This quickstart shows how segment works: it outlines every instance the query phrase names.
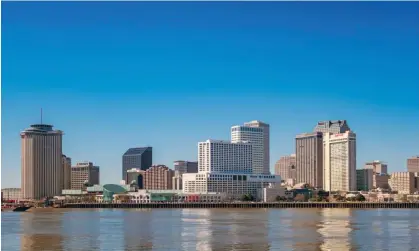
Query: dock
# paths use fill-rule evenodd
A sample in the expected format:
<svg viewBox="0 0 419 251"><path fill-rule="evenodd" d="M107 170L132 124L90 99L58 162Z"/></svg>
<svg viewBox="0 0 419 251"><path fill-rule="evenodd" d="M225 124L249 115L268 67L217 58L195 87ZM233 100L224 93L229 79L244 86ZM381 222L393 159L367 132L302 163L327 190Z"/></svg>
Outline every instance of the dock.
<svg viewBox="0 0 419 251"><path fill-rule="evenodd" d="M171 208L175 209L198 208L342 208L365 209L394 208L393 209L399 208L402 209L419 209L419 202L412 203L406 202L291 202L269 203L262 203L258 202L252 203L217 203L187 202L177 203L165 202L163 203L86 203L65 203L62 208L117 208L125 209L134 208Z"/></svg>

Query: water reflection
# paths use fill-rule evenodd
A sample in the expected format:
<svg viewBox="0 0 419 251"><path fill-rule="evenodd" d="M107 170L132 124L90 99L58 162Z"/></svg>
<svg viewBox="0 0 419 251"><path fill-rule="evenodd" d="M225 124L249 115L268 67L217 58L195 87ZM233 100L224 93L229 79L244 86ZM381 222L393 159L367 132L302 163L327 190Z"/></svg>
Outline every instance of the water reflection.
<svg viewBox="0 0 419 251"><path fill-rule="evenodd" d="M24 233L21 238L21 250L34 251L61 250L63 249L62 243L63 241L63 237L61 233L61 217L56 215L51 217L47 212L43 214L22 214L21 222L22 229ZM45 226L52 226L49 228L45 228Z"/></svg>
<svg viewBox="0 0 419 251"><path fill-rule="evenodd" d="M53 210L48 212L2 213L2 250L72 250L92 251L97 250L242 250L293 250L298 251L343 250L413 250L419 246L419 210L397 209L361 210L341 209L171 209L135 210L117 210L103 209L101 210Z"/></svg>
<svg viewBox="0 0 419 251"><path fill-rule="evenodd" d="M323 243L320 247L321 250L337 250L341 251L352 250L350 240L350 234L352 230L350 224L351 213L351 209L324 209L321 211L322 219L318 232L322 235Z"/></svg>

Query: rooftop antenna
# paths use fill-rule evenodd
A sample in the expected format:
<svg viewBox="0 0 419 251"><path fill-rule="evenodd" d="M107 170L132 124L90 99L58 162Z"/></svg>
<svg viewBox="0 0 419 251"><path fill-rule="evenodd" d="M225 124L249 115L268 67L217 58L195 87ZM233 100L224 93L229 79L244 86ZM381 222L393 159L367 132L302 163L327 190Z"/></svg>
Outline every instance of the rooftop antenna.
<svg viewBox="0 0 419 251"><path fill-rule="evenodd" d="M41 125L42 123L42 115L43 117L42 111L42 107L41 110Z"/></svg>

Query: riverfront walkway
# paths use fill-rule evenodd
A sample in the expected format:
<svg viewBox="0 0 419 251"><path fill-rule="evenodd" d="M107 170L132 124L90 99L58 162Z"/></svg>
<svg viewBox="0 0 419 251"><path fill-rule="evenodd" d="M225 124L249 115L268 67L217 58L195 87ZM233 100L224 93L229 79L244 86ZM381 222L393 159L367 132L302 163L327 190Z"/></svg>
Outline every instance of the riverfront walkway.
<svg viewBox="0 0 419 251"><path fill-rule="evenodd" d="M128 203L67 203L62 206L64 208L357 208L364 209L371 208L369 209L378 208L396 208L419 209L419 203L379 202L323 202L292 202L270 203L186 203L173 203L167 202L165 203L144 203L140 204Z"/></svg>

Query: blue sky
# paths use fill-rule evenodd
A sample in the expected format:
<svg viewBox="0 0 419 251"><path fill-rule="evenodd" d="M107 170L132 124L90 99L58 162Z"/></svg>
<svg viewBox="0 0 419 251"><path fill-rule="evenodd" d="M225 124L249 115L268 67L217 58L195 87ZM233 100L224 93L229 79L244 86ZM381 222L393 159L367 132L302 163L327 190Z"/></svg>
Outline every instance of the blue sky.
<svg viewBox="0 0 419 251"><path fill-rule="evenodd" d="M197 142L209 139L229 139L230 126L256 119L271 123L271 170L279 156L294 153L294 136L299 133L311 131L319 120L346 119L357 135L357 161L360 168L365 161L381 159L388 162L390 171L404 171L407 157L419 154L419 3L384 2L380 3L342 2L338 3L268 2L261 3L241 2L222 3L218 2L174 3L152 2L59 2L2 2L2 187L20 187L20 132L31 124L40 122L40 107L44 109L44 121L65 132L63 143L64 153L72 158L73 162L89 160L101 166L101 183L115 183L120 181L121 157L128 147L153 145L154 164L165 164L172 168L172 162L179 159L196 160Z"/></svg>

